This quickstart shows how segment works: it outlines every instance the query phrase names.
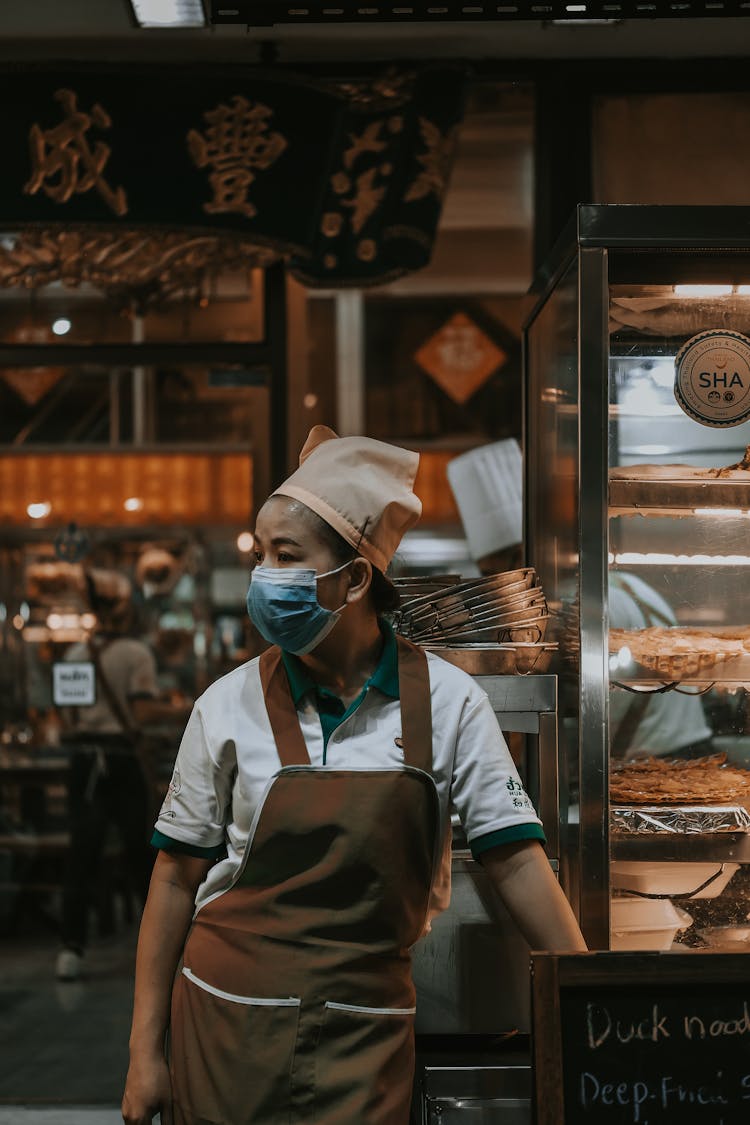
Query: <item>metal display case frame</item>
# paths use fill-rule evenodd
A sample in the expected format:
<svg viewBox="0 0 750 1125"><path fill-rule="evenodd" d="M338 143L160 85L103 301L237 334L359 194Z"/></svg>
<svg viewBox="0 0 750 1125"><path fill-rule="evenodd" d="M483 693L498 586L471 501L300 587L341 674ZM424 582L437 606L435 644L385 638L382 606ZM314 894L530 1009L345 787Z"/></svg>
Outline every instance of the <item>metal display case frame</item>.
<svg viewBox="0 0 750 1125"><path fill-rule="evenodd" d="M608 461L610 366L610 288L611 284L746 283L750 275L750 207L581 205L535 284L536 303L524 327L525 546L527 558L538 570L553 610L561 611L562 557L568 558L568 595L575 580L576 605L574 615L578 668L561 670L561 697L571 691L577 710L577 728L570 745L571 783L578 786L580 821L563 843L565 882L590 948L609 949L610 913L608 579L609 508ZM556 474L555 437L542 423L561 409L554 404L555 386L544 382L545 355L540 344L544 316L556 329L563 344L568 393L560 397L569 403L571 440L569 466L576 496L570 498L569 541L561 546L550 505L549 476ZM750 838L741 834L724 836L711 857L750 861ZM560 312L544 313L566 286L566 325L562 325ZM667 841L658 840L649 859L678 858ZM620 858L633 858L633 849L627 843Z"/></svg>

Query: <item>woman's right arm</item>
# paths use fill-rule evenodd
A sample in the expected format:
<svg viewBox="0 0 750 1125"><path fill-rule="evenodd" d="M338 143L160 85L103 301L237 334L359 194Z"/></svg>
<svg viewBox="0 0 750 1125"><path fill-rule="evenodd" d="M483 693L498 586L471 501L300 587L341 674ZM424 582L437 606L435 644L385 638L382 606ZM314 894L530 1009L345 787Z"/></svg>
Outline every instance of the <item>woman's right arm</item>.
<svg viewBox="0 0 750 1125"><path fill-rule="evenodd" d="M164 1051L166 1030L169 1022L172 983L193 915L196 891L215 861L160 851L156 860L141 923L137 952L133 1017L130 1041L130 1064L122 1104L122 1116L127 1125L151 1125L153 1116L159 1111L162 1125L172 1125L170 1080Z"/></svg>

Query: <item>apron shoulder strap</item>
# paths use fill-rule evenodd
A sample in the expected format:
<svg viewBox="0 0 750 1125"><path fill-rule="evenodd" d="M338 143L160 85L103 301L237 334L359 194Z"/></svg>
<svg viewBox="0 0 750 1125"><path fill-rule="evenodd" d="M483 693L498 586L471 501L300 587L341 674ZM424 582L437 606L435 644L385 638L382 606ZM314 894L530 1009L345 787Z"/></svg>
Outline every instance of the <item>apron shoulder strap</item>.
<svg viewBox="0 0 750 1125"><path fill-rule="evenodd" d="M431 697L427 657L425 651L397 634L400 701L405 764L432 773L432 726Z"/></svg>
<svg viewBox="0 0 750 1125"><path fill-rule="evenodd" d="M428 664L424 651L398 635L398 662L404 763L430 774L432 770L432 714ZM311 764L279 648L273 647L262 654L258 662L265 703L282 767Z"/></svg>
<svg viewBox="0 0 750 1125"><path fill-rule="evenodd" d="M279 756L282 766L311 765L310 760L283 662L280 648L274 646L262 654L259 661L259 668L265 703Z"/></svg>

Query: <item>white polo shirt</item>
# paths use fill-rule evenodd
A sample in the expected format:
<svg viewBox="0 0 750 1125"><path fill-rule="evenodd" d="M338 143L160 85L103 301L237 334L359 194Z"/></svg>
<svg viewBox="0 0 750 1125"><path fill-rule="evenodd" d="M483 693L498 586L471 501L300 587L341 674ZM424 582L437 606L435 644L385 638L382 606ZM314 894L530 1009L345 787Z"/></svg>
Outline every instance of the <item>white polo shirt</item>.
<svg viewBox="0 0 750 1125"><path fill-rule="evenodd" d="M265 704L257 657L218 680L197 700L182 739L170 787L156 823L155 844L169 847L169 841L203 850L226 846L226 856L212 867L197 894L196 908L232 885L240 872L254 817L270 779L280 770L280 763ZM466 673L428 652L433 734L433 775L440 803L444 861L432 893L431 917L447 905L450 891L450 807L458 812L470 844L487 845L526 838L543 839L541 823L524 789L486 694ZM332 732L326 748L314 693L307 693L297 704L300 724L312 765L333 768L402 766L400 702L374 687L368 688L360 705Z"/></svg>

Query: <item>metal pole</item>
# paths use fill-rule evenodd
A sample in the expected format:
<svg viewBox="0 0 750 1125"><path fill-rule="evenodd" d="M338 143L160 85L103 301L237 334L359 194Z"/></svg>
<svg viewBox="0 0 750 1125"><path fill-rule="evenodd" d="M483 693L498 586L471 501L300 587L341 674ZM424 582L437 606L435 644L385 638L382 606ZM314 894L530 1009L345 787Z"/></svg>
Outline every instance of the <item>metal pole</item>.
<svg viewBox="0 0 750 1125"><path fill-rule="evenodd" d="M269 267L265 273L265 299L264 303L265 323L265 343L270 346L271 358L271 368L269 390L269 459L271 488L278 486L289 475L288 431L287 342L286 287L285 267L281 262Z"/></svg>
<svg viewBox="0 0 750 1125"><path fill-rule="evenodd" d="M117 368L109 371L109 438L110 446L115 447L119 445L120 439L120 372Z"/></svg>
<svg viewBox="0 0 750 1125"><path fill-rule="evenodd" d="M141 364L132 368L132 413L133 445L142 447L147 441L147 368ZM132 343L141 344L144 340L144 317L137 312L133 317L132 326Z"/></svg>
<svg viewBox="0 0 750 1125"><path fill-rule="evenodd" d="M365 393L364 304L361 291L348 290L337 294L335 298L336 318L336 363L337 419L338 432L343 436L362 434L366 428Z"/></svg>
<svg viewBox="0 0 750 1125"><path fill-rule="evenodd" d="M579 252L579 454L580 694L579 758L581 927L591 949L609 948L609 794L607 600L608 545L608 322L609 306L607 250L587 247Z"/></svg>

